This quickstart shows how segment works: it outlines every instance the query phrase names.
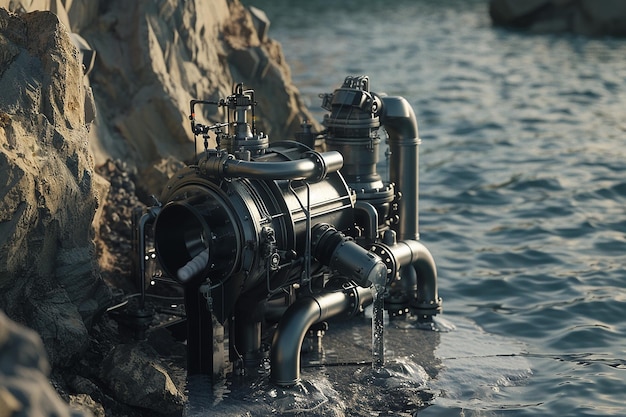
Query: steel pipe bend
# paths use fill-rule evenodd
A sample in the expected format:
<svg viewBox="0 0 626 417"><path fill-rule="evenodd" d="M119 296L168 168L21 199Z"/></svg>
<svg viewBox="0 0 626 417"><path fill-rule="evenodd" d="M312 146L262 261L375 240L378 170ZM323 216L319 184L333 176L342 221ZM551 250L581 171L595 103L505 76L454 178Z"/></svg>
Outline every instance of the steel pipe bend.
<svg viewBox="0 0 626 417"><path fill-rule="evenodd" d="M365 288L354 285L349 285L343 289L304 297L299 299L287 309L283 315L273 336L270 358L271 362L271 369L270 380L274 383L281 386L292 386L300 382L300 367L301 361L300 354L304 338L311 325L340 315L353 316L359 312L374 299L370 288Z"/></svg>
<svg viewBox="0 0 626 417"><path fill-rule="evenodd" d="M200 173L206 177L234 178L240 177L271 180L309 180L313 182L318 182L324 179L327 174L339 171L343 165L343 156L338 151L320 152L310 151L306 153L311 157L294 160L266 162L262 161L251 161L236 159L231 156L217 156L203 160L199 164Z"/></svg>

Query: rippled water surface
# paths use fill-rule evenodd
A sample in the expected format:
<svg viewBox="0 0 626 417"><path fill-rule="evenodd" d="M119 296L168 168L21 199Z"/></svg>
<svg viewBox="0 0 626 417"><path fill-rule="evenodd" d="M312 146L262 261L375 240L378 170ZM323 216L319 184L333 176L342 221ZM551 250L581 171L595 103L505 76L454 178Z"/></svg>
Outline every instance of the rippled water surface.
<svg viewBox="0 0 626 417"><path fill-rule="evenodd" d="M426 337L414 336L394 350L399 357L413 353L412 362L428 370L420 395L394 411L370 410L370 415L410 415L412 400L414 416L588 416L626 415L626 273L624 265L626 258L626 40L585 38L569 35L530 35L492 28L485 1L284 1L248 1L266 12L271 21L270 36L281 43L294 79L309 107L321 118L319 93L332 92L346 75L369 74L372 91L404 96L415 108L422 138L420 166L420 238L433 254L438 265L440 293L444 300L443 318L457 327L454 331ZM346 415L367 415L357 399L347 399Z"/></svg>

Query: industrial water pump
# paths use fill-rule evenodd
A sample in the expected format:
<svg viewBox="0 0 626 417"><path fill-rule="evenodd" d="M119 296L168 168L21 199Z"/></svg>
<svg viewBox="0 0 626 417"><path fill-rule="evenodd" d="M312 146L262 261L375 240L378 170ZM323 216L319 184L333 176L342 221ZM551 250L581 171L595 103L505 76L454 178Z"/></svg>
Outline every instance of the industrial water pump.
<svg viewBox="0 0 626 417"><path fill-rule="evenodd" d="M335 318L356 316L372 302L371 284L383 282L385 307L391 317L409 316L428 323L441 309L435 264L429 251L418 239L418 161L420 140L414 110L404 98L379 95L370 91L368 76L347 77L342 86L331 93L322 95L322 108L329 112L323 119L324 131L314 132L306 121L294 141L272 141L255 127L255 94L239 83L228 97L217 101L191 100L191 126L194 136L204 138L204 149L191 164L172 177L158 199L159 203L146 211L137 223L136 239L138 243L142 285L145 273L146 235L150 235L162 273L182 288L185 307L188 373L219 376L229 369L242 373L259 366L269 369L271 382L287 387L300 381L300 351L308 331ZM225 111L225 122L204 126L196 120L195 106L215 106ZM377 170L383 133L388 145L388 179L383 179ZM215 135L216 148L209 148L209 134Z"/></svg>

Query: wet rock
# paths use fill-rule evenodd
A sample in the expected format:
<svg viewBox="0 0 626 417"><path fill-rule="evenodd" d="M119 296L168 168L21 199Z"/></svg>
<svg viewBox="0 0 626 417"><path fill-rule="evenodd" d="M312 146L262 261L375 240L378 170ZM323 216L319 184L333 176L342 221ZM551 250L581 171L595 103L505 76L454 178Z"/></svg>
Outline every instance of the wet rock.
<svg viewBox="0 0 626 417"><path fill-rule="evenodd" d="M107 356L102 363L101 370L101 378L106 381L110 389L118 399L126 404L151 410L159 414L178 413L182 412L183 396L174 383L170 375L167 365L159 359L157 352L148 345L143 344L125 344L116 346Z"/></svg>
<svg viewBox="0 0 626 417"><path fill-rule="evenodd" d="M73 408L63 401L51 385L48 379L50 369L42 343L37 333L10 320L4 313L0 312L0 415L15 417L44 416L75 417L92 415L86 408Z"/></svg>
<svg viewBox="0 0 626 417"><path fill-rule="evenodd" d="M612 35L617 36L626 36L626 2L619 0L529 0L522 2L514 0L491 0L489 6L490 15L494 24L509 27L527 29L533 32L570 32L592 36Z"/></svg>

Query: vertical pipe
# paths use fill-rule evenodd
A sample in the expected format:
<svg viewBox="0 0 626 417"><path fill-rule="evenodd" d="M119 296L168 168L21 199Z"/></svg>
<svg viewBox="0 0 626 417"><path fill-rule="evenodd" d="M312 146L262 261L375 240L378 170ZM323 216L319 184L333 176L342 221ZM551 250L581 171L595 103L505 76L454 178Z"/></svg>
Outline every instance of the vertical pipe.
<svg viewBox="0 0 626 417"><path fill-rule="evenodd" d="M285 386L290 386L300 382L300 351L306 333L311 325L349 310L351 297L342 291L338 291L319 296L302 298L296 301L286 312L280 322L274 334L271 351L271 381L278 385Z"/></svg>
<svg viewBox="0 0 626 417"><path fill-rule="evenodd" d="M419 145L421 141L418 136L418 127L414 111L406 99L402 97L382 97L383 105L383 111L381 121L388 135L391 154L390 161L390 182L395 184L396 192L400 194L398 206L399 223L391 227L397 232L399 240L414 239L419 240L418 221L419 167Z"/></svg>

